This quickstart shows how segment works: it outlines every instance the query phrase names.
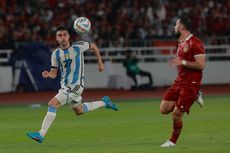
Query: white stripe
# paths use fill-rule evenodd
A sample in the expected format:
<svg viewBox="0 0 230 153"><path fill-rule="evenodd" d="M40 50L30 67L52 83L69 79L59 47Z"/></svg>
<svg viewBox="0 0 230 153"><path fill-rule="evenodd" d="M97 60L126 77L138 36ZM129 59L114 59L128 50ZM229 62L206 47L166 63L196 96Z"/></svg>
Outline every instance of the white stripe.
<svg viewBox="0 0 230 153"><path fill-rule="evenodd" d="M193 56L195 57L206 56L206 54L197 54L195 55Z"/></svg>
<svg viewBox="0 0 230 153"><path fill-rule="evenodd" d="M190 34L185 40L186 41L188 41L193 35L194 34Z"/></svg>

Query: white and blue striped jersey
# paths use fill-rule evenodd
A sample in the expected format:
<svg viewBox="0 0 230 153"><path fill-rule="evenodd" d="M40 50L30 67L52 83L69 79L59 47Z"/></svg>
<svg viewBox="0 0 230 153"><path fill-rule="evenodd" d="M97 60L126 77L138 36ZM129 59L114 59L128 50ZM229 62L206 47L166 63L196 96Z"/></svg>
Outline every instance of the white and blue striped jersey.
<svg viewBox="0 0 230 153"><path fill-rule="evenodd" d="M61 73L61 80L60 85L61 83L61 88L63 88L67 86L71 88L69 89L73 89L78 85L84 87L84 59L83 52L90 49L90 42L80 41L75 44L70 46L68 49L64 49L58 48L52 53L51 60L51 65L53 68L55 67L60 69Z"/></svg>

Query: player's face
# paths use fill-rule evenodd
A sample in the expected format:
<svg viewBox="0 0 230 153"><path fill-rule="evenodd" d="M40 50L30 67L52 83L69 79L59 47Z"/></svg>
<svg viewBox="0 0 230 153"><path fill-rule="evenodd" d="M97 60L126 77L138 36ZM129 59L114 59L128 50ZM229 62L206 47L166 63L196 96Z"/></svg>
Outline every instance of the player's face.
<svg viewBox="0 0 230 153"><path fill-rule="evenodd" d="M180 20L179 18L176 22L176 26L175 24L174 29L175 34L181 33L180 32Z"/></svg>
<svg viewBox="0 0 230 153"><path fill-rule="evenodd" d="M174 27L174 33L177 39L178 37L179 39L181 32L180 33L181 26L180 20L179 18L176 22L176 25Z"/></svg>
<svg viewBox="0 0 230 153"><path fill-rule="evenodd" d="M68 32L69 31L63 30L59 30L61 31L57 31L56 35L56 39L61 46L64 45L64 46L68 44L69 42L70 36Z"/></svg>

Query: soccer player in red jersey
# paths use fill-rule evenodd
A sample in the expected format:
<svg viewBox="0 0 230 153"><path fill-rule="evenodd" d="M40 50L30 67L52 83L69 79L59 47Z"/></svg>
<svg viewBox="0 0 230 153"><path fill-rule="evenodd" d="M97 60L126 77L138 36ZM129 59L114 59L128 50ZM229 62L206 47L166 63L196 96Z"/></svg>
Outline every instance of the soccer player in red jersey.
<svg viewBox="0 0 230 153"><path fill-rule="evenodd" d="M202 71L205 65L205 51L202 42L197 37L192 34L192 27L191 29L192 24L190 18L182 17L176 21L176 24L174 28L175 32L179 37L179 39L176 58L169 61L169 65L173 67L177 67L178 75L176 79L170 88L166 92L161 103L160 108L160 112L163 114L168 114L172 112L173 128L171 138L161 145L161 147L168 147L175 146L183 126L182 123L182 118L185 112L189 115L189 110L193 103L197 100L197 96L199 92L201 84L202 75Z"/></svg>

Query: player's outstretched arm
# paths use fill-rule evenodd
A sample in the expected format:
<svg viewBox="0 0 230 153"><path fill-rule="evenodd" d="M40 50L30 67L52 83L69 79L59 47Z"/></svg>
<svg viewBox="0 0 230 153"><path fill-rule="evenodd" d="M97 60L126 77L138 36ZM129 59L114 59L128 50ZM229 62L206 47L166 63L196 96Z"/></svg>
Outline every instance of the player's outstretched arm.
<svg viewBox="0 0 230 153"><path fill-rule="evenodd" d="M90 45L92 50L93 50L94 53L97 59L98 63L98 69L100 72L104 70L104 65L101 58L99 49L98 48L95 43L91 43Z"/></svg>
<svg viewBox="0 0 230 153"><path fill-rule="evenodd" d="M52 79L56 78L58 70L56 69L58 68L50 68L52 69L48 72L49 71L43 71L42 73L42 77L45 78L52 78Z"/></svg>

